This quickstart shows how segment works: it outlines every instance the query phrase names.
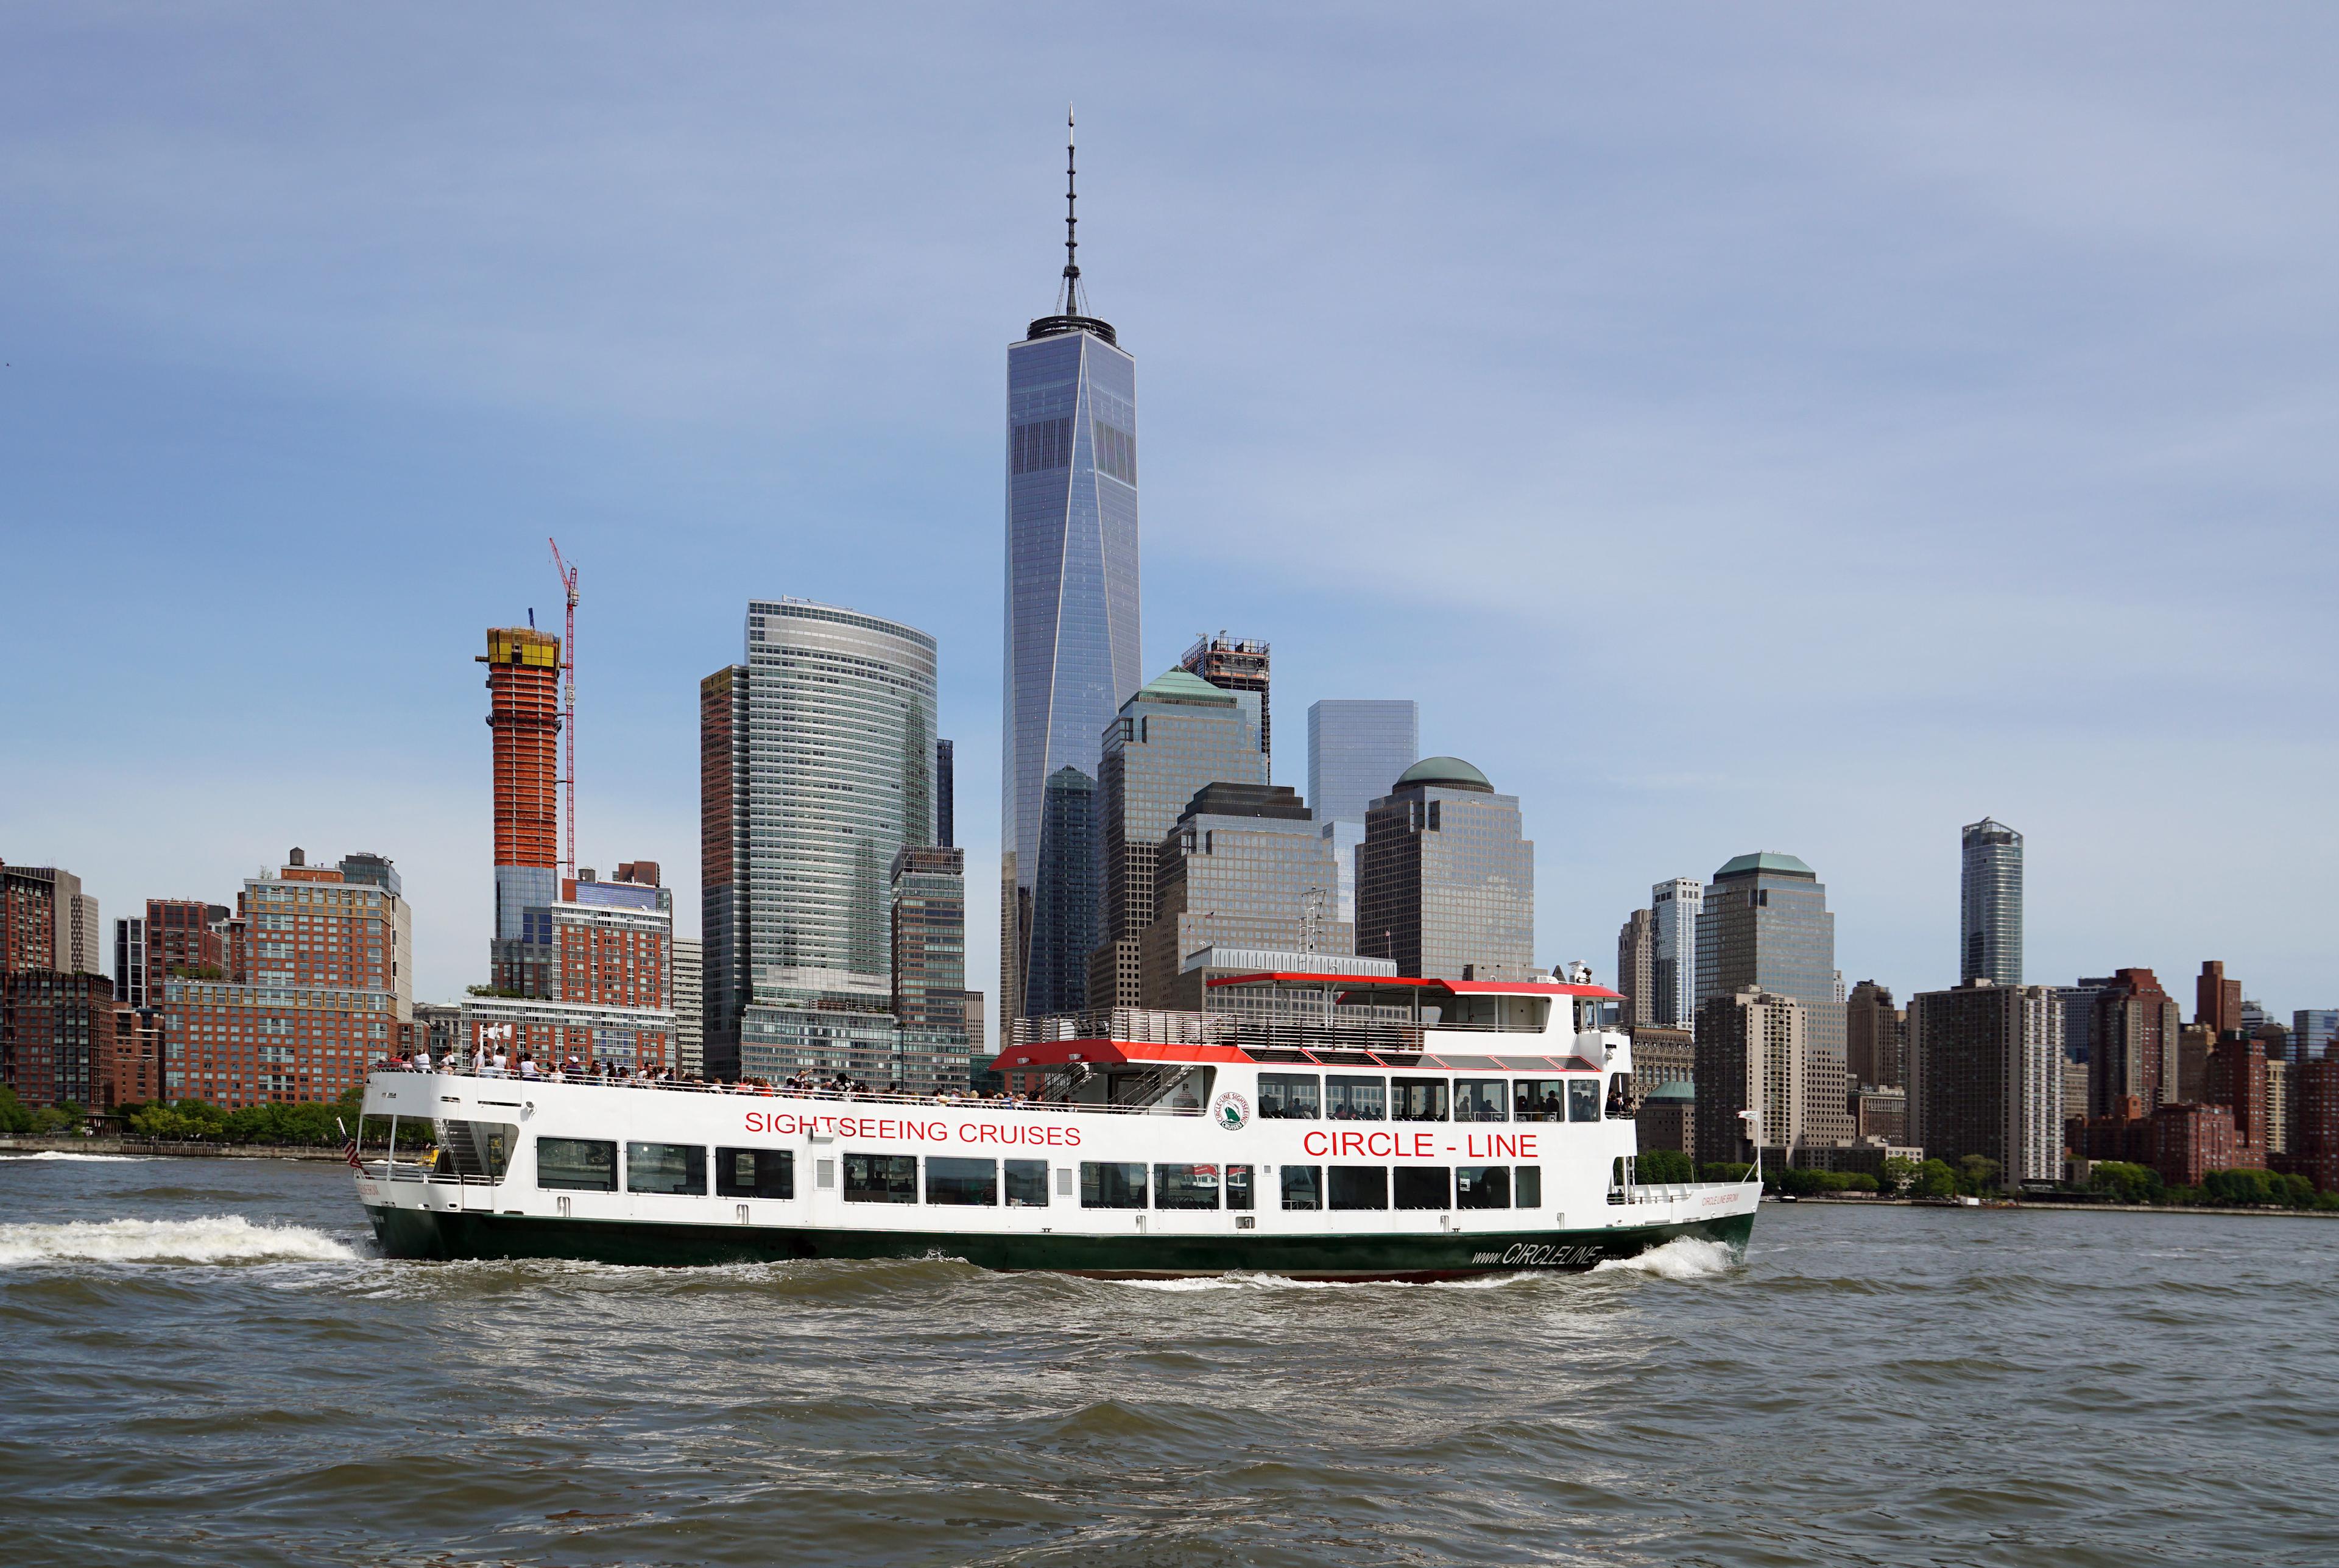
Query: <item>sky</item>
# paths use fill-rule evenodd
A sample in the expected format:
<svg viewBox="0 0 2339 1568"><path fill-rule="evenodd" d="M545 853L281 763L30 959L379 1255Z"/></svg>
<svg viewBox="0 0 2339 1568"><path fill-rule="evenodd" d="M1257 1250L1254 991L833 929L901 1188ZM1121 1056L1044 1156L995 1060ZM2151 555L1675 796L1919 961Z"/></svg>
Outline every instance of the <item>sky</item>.
<svg viewBox="0 0 2339 1568"><path fill-rule="evenodd" d="M1164 668L1204 629L1272 642L1280 783L1305 786L1305 707L1320 696L1416 698L1425 751L1466 756L1520 799L1536 850L1538 959L1613 971L1616 929L1654 883L1759 849L1801 855L1826 883L1842 972L1910 993L1956 982L1959 826L1989 814L2028 835L2027 981L2151 965L2176 992L2214 956L2274 1011L2339 1004L2338 686L2339 280L2339 11L2322 5L0 5L0 859L74 870L111 919L161 895L223 901L289 849L391 855L414 907L418 998L449 1001L485 976L492 885L483 629L558 611L548 536L578 566L579 859L659 861L696 931L696 680L741 655L746 598L797 594L910 622L938 636L970 881L972 984L995 989L1004 347L1051 305L1061 261L1064 105L1080 107L1083 282L1139 365L1144 662Z"/></svg>

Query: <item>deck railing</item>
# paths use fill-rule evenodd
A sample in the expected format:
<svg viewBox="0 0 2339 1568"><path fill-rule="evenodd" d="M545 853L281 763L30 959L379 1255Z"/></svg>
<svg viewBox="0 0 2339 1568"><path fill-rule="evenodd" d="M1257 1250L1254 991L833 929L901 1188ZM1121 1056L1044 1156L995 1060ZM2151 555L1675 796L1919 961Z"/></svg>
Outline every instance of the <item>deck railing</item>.
<svg viewBox="0 0 2339 1568"><path fill-rule="evenodd" d="M514 1071L435 1067L428 1070L379 1066L370 1070L386 1075L462 1079L521 1089L548 1084L764 1099L913 1106L926 1109L1047 1111L1162 1116L1199 1116L1202 1109L1158 1104L1111 1104L1011 1098L980 1098L971 1093L952 1095L765 1087L721 1082L694 1082L553 1072L530 1077Z"/></svg>

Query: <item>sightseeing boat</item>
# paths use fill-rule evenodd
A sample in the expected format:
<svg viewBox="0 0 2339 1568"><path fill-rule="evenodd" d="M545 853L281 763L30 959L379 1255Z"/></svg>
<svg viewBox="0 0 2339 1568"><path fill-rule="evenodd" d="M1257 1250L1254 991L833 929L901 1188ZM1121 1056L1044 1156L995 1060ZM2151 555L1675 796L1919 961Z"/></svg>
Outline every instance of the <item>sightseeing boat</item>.
<svg viewBox="0 0 2339 1568"><path fill-rule="evenodd" d="M1638 1181L1630 1042L1602 1024L1608 990L1554 978L1525 983L1272 972L1212 978L1211 1011L1028 1019L991 1065L1012 1099L774 1090L755 1085L653 1085L378 1070L366 1084L367 1117L429 1121L439 1155L427 1163L355 1150L358 1193L386 1255L409 1258L558 1257L629 1264L704 1265L796 1258L954 1258L989 1268L1146 1278L1252 1271L1298 1278L1430 1280L1517 1270L1582 1270L1685 1237L1745 1247L1756 1211L1760 1183L1657 1184Z"/></svg>

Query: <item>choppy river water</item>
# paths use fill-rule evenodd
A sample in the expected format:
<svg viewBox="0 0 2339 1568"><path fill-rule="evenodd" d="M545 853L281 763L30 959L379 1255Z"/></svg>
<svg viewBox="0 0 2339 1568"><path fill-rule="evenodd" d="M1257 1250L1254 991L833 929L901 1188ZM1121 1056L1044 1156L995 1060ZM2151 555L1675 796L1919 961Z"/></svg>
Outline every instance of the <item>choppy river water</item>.
<svg viewBox="0 0 2339 1568"><path fill-rule="evenodd" d="M1304 1563L2095 1564L2339 1563L2339 1375L2329 1326L2339 1306L2339 1223L2305 1219L1765 1206L1746 1259L1693 1242L1588 1276L1506 1277L1472 1285L1308 1287L1263 1278L1150 1285L983 1274L956 1264L796 1264L667 1272L590 1266L388 1263L373 1256L342 1168L265 1161L0 1157L0 1557L15 1563Z"/></svg>

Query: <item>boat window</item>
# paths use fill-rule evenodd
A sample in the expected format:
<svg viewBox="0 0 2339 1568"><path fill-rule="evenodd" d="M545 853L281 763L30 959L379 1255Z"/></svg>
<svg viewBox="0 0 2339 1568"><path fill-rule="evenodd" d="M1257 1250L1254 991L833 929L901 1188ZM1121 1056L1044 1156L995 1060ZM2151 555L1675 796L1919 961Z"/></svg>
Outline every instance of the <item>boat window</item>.
<svg viewBox="0 0 2339 1568"><path fill-rule="evenodd" d="M617 1188L616 1148L614 1141L540 1137L537 1140L537 1162L539 1188L547 1189L614 1192Z"/></svg>
<svg viewBox="0 0 2339 1568"><path fill-rule="evenodd" d="M457 1174L502 1181L508 1170L511 1154L517 1144L518 1128L511 1124L448 1119L443 1124L444 1135L441 1141L448 1159Z"/></svg>
<svg viewBox="0 0 2339 1568"><path fill-rule="evenodd" d="M1561 1094L1561 1080L1554 1079L1522 1079L1515 1080L1514 1090L1515 1119L1520 1121L1560 1121L1566 1119Z"/></svg>
<svg viewBox="0 0 2339 1568"><path fill-rule="evenodd" d="M1157 1164L1153 1167L1154 1207L1160 1209L1217 1209L1219 1206L1220 1178L1217 1165Z"/></svg>
<svg viewBox="0 0 2339 1568"><path fill-rule="evenodd" d="M1005 1199L1008 1207L1048 1207L1050 1202L1047 1176L1048 1167L1046 1160L1009 1159L1005 1161Z"/></svg>
<svg viewBox="0 0 2339 1568"><path fill-rule="evenodd" d="M992 1206L998 1203L998 1168L994 1160L948 1157L927 1157L925 1178L925 1200L930 1204L964 1206Z"/></svg>
<svg viewBox="0 0 2339 1568"><path fill-rule="evenodd" d="M1575 1122L1593 1122L1600 1119L1600 1095L1598 1080L1592 1078L1568 1080L1569 1120Z"/></svg>
<svg viewBox="0 0 2339 1568"><path fill-rule="evenodd" d="M1463 1166L1456 1169L1456 1208L1464 1209L1483 1208L1506 1208L1510 1207L1510 1169L1503 1166Z"/></svg>
<svg viewBox="0 0 2339 1568"><path fill-rule="evenodd" d="M1392 1120L1444 1122L1449 1119L1448 1084L1444 1079L1394 1077L1390 1080L1390 1116Z"/></svg>
<svg viewBox="0 0 2339 1568"><path fill-rule="evenodd" d="M627 1189L632 1192L703 1196L706 1193L706 1150L701 1146L628 1141L626 1146Z"/></svg>
<svg viewBox="0 0 2339 1568"><path fill-rule="evenodd" d="M1378 1076L1367 1077L1328 1073L1325 1080L1325 1101L1327 1119L1337 1120L1386 1120L1386 1080Z"/></svg>
<svg viewBox="0 0 2339 1568"><path fill-rule="evenodd" d="M793 1154L791 1150L720 1148L716 1152L716 1192L721 1197L789 1199L794 1198Z"/></svg>
<svg viewBox="0 0 2339 1568"><path fill-rule="evenodd" d="M1387 1171L1385 1167L1331 1166L1327 1169L1327 1208L1337 1210L1387 1209L1388 1206Z"/></svg>
<svg viewBox="0 0 2339 1568"><path fill-rule="evenodd" d="M1081 1167L1081 1207L1085 1208L1140 1209L1147 1208L1147 1167L1144 1163L1083 1162Z"/></svg>
<svg viewBox="0 0 2339 1568"><path fill-rule="evenodd" d="M918 1193L918 1161L916 1157L848 1153L844 1154L844 1201L852 1202L915 1204Z"/></svg>
<svg viewBox="0 0 2339 1568"><path fill-rule="evenodd" d="M1223 1168L1224 1177L1225 1207L1229 1209L1248 1211L1253 1208L1253 1168L1248 1165L1230 1165Z"/></svg>
<svg viewBox="0 0 2339 1568"><path fill-rule="evenodd" d="M1507 1081L1500 1079L1456 1079L1455 1082L1455 1120L1459 1121L1501 1122L1507 1120L1510 1104Z"/></svg>
<svg viewBox="0 0 2339 1568"><path fill-rule="evenodd" d="M1517 1208L1539 1208L1542 1205L1540 1168L1535 1166L1520 1166L1514 1169L1514 1204Z"/></svg>
<svg viewBox="0 0 2339 1568"><path fill-rule="evenodd" d="M1399 1166L1393 1171L1395 1207L1399 1209L1445 1209L1452 1208L1450 1170L1443 1167Z"/></svg>
<svg viewBox="0 0 2339 1568"><path fill-rule="evenodd" d="M1320 1100L1319 1079L1314 1074L1261 1072L1258 1076L1259 1119L1315 1119L1319 1117Z"/></svg>
<svg viewBox="0 0 2339 1568"><path fill-rule="evenodd" d="M1313 1166L1286 1165L1280 1168L1282 1206L1285 1210L1316 1210L1323 1208L1321 1190L1321 1168Z"/></svg>

